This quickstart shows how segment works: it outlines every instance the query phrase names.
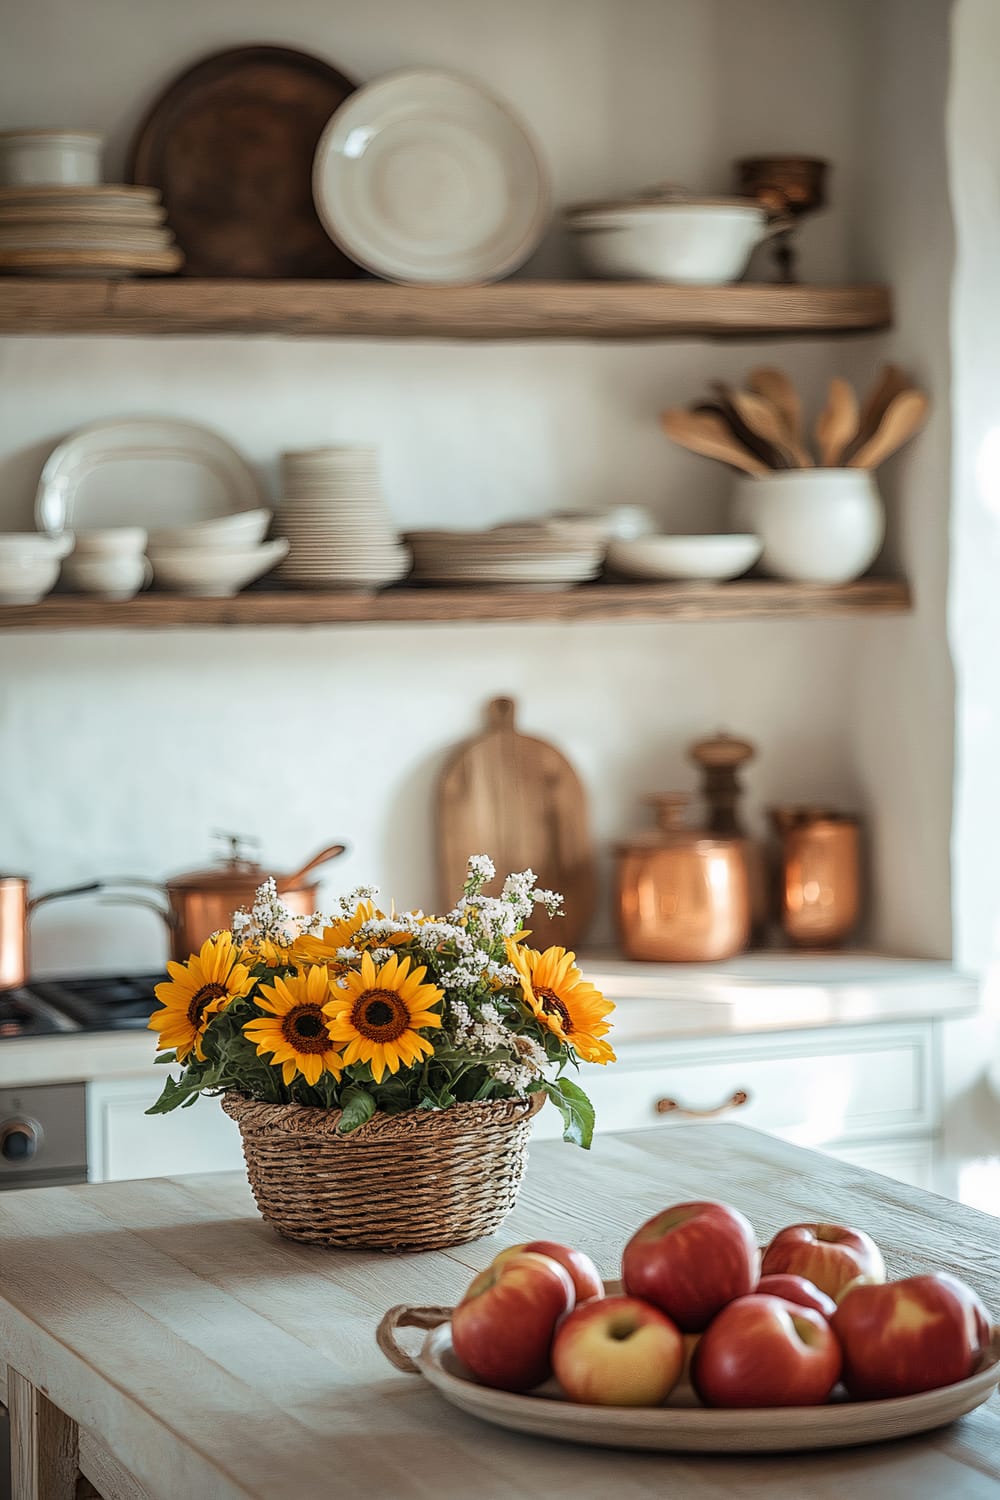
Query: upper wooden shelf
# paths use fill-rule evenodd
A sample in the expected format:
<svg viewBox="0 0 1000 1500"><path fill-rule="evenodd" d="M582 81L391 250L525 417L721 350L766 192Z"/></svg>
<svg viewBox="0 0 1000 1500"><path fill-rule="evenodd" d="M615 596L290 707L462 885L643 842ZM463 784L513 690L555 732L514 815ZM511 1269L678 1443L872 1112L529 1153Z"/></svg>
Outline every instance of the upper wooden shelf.
<svg viewBox="0 0 1000 1500"><path fill-rule="evenodd" d="M486 340L568 338L605 339L821 335L868 332L888 327L892 316L890 289L876 285L824 287L745 283L713 288L683 288L642 283L506 281L495 285L446 288L408 287L367 280L301 282L174 279L52 280L0 277L0 334L194 335L233 334Z"/></svg>
<svg viewBox="0 0 1000 1500"><path fill-rule="evenodd" d="M401 624L428 623L768 619L811 618L862 613L903 613L912 607L908 585L898 579L868 578L843 586L806 585L754 580L717 585L670 585L592 584L546 592L468 588L394 588L378 594L280 591L263 587L226 599L198 599L166 593L146 593L126 602L114 603L78 595L53 595L32 606L0 606L0 630L28 628L53 630L99 628L161 629L200 626L297 626L372 623Z"/></svg>

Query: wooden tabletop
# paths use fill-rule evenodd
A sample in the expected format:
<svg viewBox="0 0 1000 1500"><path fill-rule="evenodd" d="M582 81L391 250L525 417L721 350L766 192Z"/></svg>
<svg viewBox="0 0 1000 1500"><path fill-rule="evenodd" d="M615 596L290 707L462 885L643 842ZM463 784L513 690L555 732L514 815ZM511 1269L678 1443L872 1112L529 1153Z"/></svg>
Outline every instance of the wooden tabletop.
<svg viewBox="0 0 1000 1500"><path fill-rule="evenodd" d="M0 1194L0 1362L7 1361L13 1426L26 1434L32 1414L42 1454L21 1456L20 1495L49 1500L74 1493L76 1423L81 1468L109 1500L138 1492L160 1500L327 1499L347 1494L370 1500L533 1500L651 1500L655 1497L842 1500L846 1493L888 1500L996 1500L1000 1489L1000 1403L997 1398L947 1430L874 1448L761 1458L650 1455L575 1448L505 1433L449 1408L419 1377L398 1374L376 1349L373 1332L382 1311L399 1302L449 1304L501 1245L540 1236L574 1243L592 1254L606 1275L618 1274L620 1249L631 1231L655 1210L680 1199L721 1197L746 1211L763 1239L784 1223L816 1218L863 1226L881 1243L893 1277L948 1266L976 1288L994 1314L1000 1313L1000 1220L737 1126L697 1126L598 1138L590 1156L560 1143L537 1144L517 1209L499 1235L449 1252L402 1256L332 1252L282 1241L257 1217L242 1177L225 1175ZM130 1488L122 1468L138 1478L143 1489Z"/></svg>

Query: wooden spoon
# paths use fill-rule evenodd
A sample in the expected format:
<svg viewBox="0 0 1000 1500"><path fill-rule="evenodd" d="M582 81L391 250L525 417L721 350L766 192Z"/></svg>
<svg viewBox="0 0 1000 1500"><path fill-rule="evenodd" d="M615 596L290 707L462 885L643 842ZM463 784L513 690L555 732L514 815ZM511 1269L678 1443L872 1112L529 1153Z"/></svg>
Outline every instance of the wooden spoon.
<svg viewBox="0 0 1000 1500"><path fill-rule="evenodd" d="M721 461L748 474L758 477L766 475L772 470L740 443L722 418L710 413L695 413L680 409L669 409L661 415L661 423L668 436L677 444L689 450Z"/></svg>
<svg viewBox="0 0 1000 1500"><path fill-rule="evenodd" d="M855 449L867 442L872 438L890 402L905 390L913 388L904 371L897 365L888 363L882 366L863 403L858 423L858 431L853 445Z"/></svg>
<svg viewBox="0 0 1000 1500"><path fill-rule="evenodd" d="M786 467L783 457L773 445L763 440L745 424L731 402L721 396L693 404L688 410L697 413L714 414L724 422L738 442L770 469L777 470Z"/></svg>
<svg viewBox="0 0 1000 1500"><path fill-rule="evenodd" d="M740 391L721 382L714 382L712 387L733 409L739 422L746 428L753 438L768 445L776 454L778 462L774 467L783 468L795 468L803 466L799 460L798 447L789 441L784 421L778 409L766 398L756 394Z"/></svg>
<svg viewBox="0 0 1000 1500"><path fill-rule="evenodd" d="M859 417L858 401L854 389L847 380L835 376L830 382L826 405L817 420L814 433L818 449L820 465L831 468L843 465L848 450L857 437Z"/></svg>
<svg viewBox="0 0 1000 1500"><path fill-rule="evenodd" d="M929 398L920 391L908 389L895 396L890 402L874 434L868 441L861 444L847 461L847 467L872 469L877 467L920 430L926 422L930 408Z"/></svg>
<svg viewBox="0 0 1000 1500"><path fill-rule="evenodd" d="M813 467L811 456L805 446L802 428L802 409L801 400L789 376L780 369L759 366L750 372L747 381L750 391L769 400L778 411L783 421L787 443L796 452L798 467Z"/></svg>

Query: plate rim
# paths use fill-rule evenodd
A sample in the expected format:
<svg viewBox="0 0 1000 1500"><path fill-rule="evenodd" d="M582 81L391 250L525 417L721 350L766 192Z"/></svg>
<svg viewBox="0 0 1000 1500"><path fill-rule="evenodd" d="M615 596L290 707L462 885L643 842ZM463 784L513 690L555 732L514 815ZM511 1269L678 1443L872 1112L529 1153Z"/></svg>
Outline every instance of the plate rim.
<svg viewBox="0 0 1000 1500"><path fill-rule="evenodd" d="M993 1329L994 1344L981 1368L961 1382L908 1396L874 1401L850 1401L813 1407L733 1408L675 1407L618 1408L555 1400L524 1393L497 1390L452 1374L444 1365L442 1355L452 1347L450 1321L429 1330L415 1359L419 1372L452 1405L496 1426L587 1446L670 1452L671 1430L677 1430L677 1451L760 1454L768 1451L807 1451L838 1446L838 1432L850 1432L839 1439L839 1445L867 1445L928 1431L956 1420L989 1400L1000 1381L1000 1324ZM779 1441L770 1450L766 1443L718 1446L716 1441L746 1430L749 1417L755 1433L769 1432ZM889 1432L857 1430L859 1412L869 1414L871 1426L908 1414L918 1425ZM561 1434L542 1432L533 1418L543 1410L560 1412L566 1427ZM960 1395L960 1412L933 1422L934 1408ZM681 1438L680 1428L690 1431L692 1425L704 1428L705 1447ZM784 1441L780 1434L793 1423L802 1423L801 1442ZM619 1419L624 1440L618 1443L603 1434L612 1420ZM825 1414L819 1431L810 1436L808 1417L817 1411ZM478 1400L459 1399L471 1391L484 1393ZM975 1396L968 1406L961 1406L964 1398Z"/></svg>
<svg viewBox="0 0 1000 1500"><path fill-rule="evenodd" d="M536 136L516 109L476 77L457 69L419 65L393 69L358 87L336 110L324 129L317 144L312 171L313 198L320 221L338 248L366 271L399 285L424 286L465 286L486 284L504 279L526 262L539 246L552 216L552 183L549 169ZM535 168L537 189L537 199L531 221L519 248L507 254L492 270L478 277L461 276L439 277L390 271L384 264L378 265L350 239L324 199L323 173L328 161L337 157L330 144L346 113L378 92L390 89L402 82L417 78L434 78L457 82L474 94L485 99L507 118L524 139Z"/></svg>

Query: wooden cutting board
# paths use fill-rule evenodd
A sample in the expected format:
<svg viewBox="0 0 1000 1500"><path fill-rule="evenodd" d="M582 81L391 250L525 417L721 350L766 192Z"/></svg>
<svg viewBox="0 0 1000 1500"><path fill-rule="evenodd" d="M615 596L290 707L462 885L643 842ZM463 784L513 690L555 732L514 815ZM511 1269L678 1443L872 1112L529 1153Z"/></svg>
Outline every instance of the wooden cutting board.
<svg viewBox="0 0 1000 1500"><path fill-rule="evenodd" d="M555 943L574 950L585 935L595 909L597 894L595 856L590 837L585 789L570 763L553 745L515 731L515 701L498 697L487 705L485 730L456 750L443 769L438 788L437 821L440 893L443 909L449 909L461 891L470 854L486 853L494 860L499 876L487 893L498 894L504 875L531 867L541 886L563 894L565 917L552 919L538 906L529 921L532 946L542 948Z"/></svg>

